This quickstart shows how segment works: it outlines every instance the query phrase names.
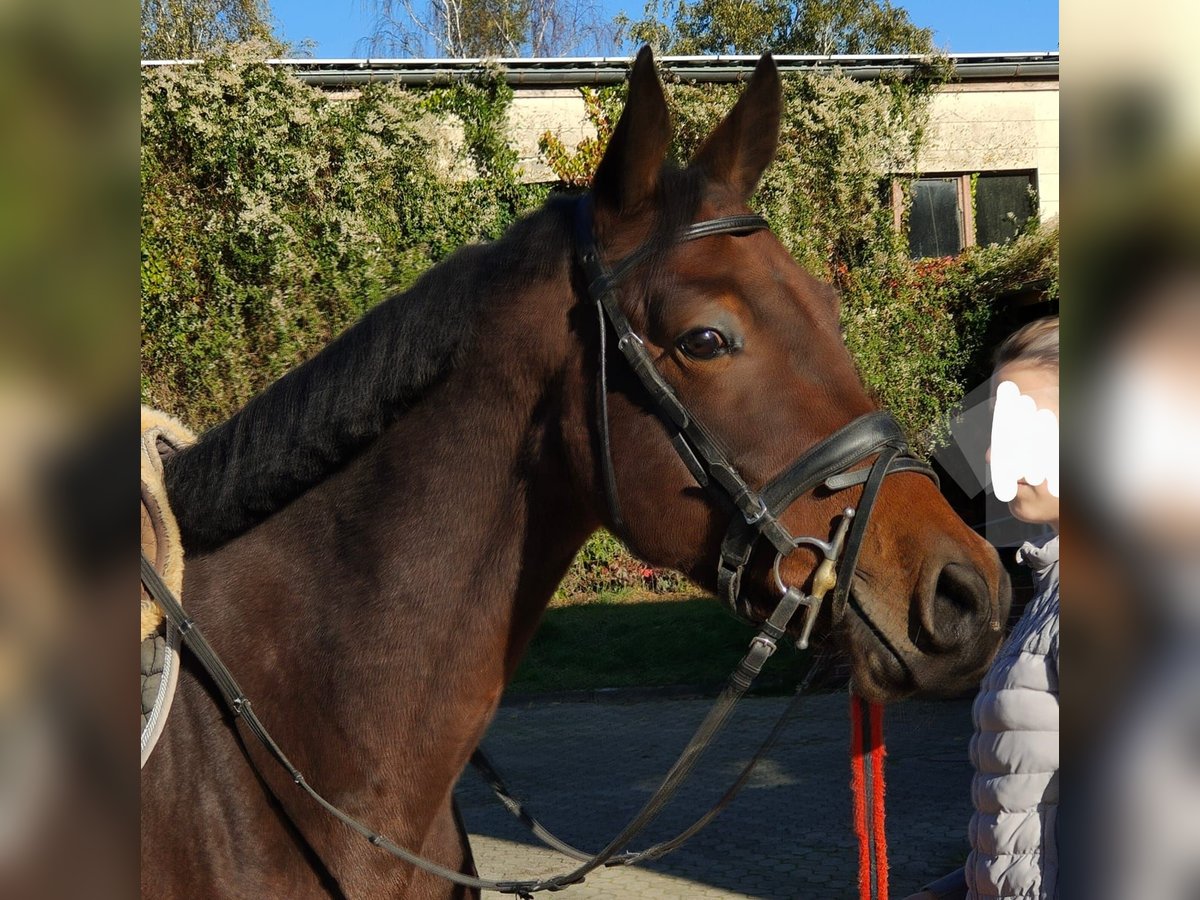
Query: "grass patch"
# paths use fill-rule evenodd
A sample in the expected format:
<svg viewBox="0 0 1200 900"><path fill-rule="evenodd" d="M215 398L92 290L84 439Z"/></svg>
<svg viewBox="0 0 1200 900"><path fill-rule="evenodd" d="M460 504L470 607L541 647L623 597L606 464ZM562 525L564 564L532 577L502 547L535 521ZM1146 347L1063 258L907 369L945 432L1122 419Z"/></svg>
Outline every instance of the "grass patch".
<svg viewBox="0 0 1200 900"><path fill-rule="evenodd" d="M538 692L623 687L722 684L746 650L754 631L728 614L716 599L694 593L668 595L626 591L596 595L584 600L557 600L552 603L509 689L522 692ZM767 664L759 681L781 689L791 689L803 675L808 659L788 648L783 648Z"/></svg>

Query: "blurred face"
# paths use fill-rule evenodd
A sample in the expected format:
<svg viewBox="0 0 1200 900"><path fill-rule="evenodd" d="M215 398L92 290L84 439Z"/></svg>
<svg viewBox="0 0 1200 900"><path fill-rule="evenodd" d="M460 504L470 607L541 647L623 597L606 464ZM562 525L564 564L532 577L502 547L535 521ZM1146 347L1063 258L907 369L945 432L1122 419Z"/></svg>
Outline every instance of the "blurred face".
<svg viewBox="0 0 1200 900"><path fill-rule="evenodd" d="M1056 368L1016 361L1005 365L996 370L992 379L992 393L995 398L998 389L1004 382L1012 382L1023 397L1032 399L1039 414L1045 419L1045 412L1052 413L1056 423L1059 413L1059 374ZM1009 502L1010 513L1019 520L1028 523L1049 525L1057 532L1059 528L1059 499L1051 490L1052 480L1048 478L1032 485L1022 476L1017 478L1015 495ZM1033 441L1033 435L1018 434L1006 436L1017 442ZM987 456L989 464L993 463L994 447L990 447ZM1053 482L1057 492L1057 472L1054 472Z"/></svg>
<svg viewBox="0 0 1200 900"><path fill-rule="evenodd" d="M1088 491L1096 495L1110 519L1146 540L1147 545L1194 561L1200 558L1200 474L1195 463L1200 437L1200 312L1200 282L1191 280L1170 286L1162 295L1139 298L1139 311L1089 382L1085 399L1089 413Z"/></svg>

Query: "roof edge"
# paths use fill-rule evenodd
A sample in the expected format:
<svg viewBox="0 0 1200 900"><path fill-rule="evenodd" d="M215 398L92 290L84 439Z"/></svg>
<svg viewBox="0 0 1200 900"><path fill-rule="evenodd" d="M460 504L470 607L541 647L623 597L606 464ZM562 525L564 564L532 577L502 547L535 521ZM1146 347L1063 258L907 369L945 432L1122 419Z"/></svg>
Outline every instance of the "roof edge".
<svg viewBox="0 0 1200 900"><path fill-rule="evenodd" d="M477 75L500 68L509 85L582 85L624 82L632 59L628 57L577 57L573 58L424 59L267 59L265 64L291 70L301 80L325 87L350 86L366 83L396 81L409 84L433 84ZM860 81L916 73L939 57L952 63L957 81L1059 78L1059 51L953 54L940 57L917 55L781 55L774 58L782 72L836 69ZM679 79L705 82L739 81L749 77L759 57L740 54L736 56L667 56L658 58L659 69ZM141 61L141 68L199 65L202 59Z"/></svg>

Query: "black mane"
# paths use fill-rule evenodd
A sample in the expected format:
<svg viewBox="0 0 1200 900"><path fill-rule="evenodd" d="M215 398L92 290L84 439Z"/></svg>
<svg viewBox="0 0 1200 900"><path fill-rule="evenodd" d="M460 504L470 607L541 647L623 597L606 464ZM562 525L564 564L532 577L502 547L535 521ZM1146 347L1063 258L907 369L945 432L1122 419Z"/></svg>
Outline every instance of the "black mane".
<svg viewBox="0 0 1200 900"><path fill-rule="evenodd" d="M210 550L246 531L343 466L460 364L470 351L481 306L493 298L512 296L543 280L563 275L572 245L575 198L559 196L513 226L496 242L466 246L424 274L410 290L383 302L316 355L262 391L228 420L204 433L196 444L170 458L164 465L168 495L188 553ZM663 198L649 242L651 251L642 265L652 269L663 261L680 230L692 221L700 199L701 173L665 166L660 187Z"/></svg>
<svg viewBox="0 0 1200 900"><path fill-rule="evenodd" d="M571 202L564 198L519 222L495 243L464 247L426 273L411 289L380 304L316 355L266 388L230 419L204 433L197 443L167 460L165 471L168 494L188 552L211 549L247 530L349 461L460 363L469 352L480 307L488 300L549 276L563 264L569 243Z"/></svg>

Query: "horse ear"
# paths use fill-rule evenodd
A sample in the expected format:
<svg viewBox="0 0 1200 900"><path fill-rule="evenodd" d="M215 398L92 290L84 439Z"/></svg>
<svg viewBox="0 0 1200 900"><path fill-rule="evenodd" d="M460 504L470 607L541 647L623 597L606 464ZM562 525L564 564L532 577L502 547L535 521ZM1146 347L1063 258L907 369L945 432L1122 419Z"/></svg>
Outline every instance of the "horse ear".
<svg viewBox="0 0 1200 900"><path fill-rule="evenodd" d="M670 125L666 102L649 47L644 45L637 56L631 72L626 105L595 174L592 187L598 205L620 212L632 211L652 197L657 187L663 162L671 137Z"/></svg>
<svg viewBox="0 0 1200 900"><path fill-rule="evenodd" d="M702 169L711 181L727 184L736 190L743 200L749 198L766 168L774 158L778 143L782 110L782 95L780 78L773 57L768 53L760 58L748 86L733 108L693 157L692 164Z"/></svg>

